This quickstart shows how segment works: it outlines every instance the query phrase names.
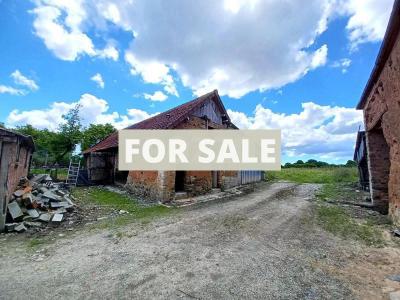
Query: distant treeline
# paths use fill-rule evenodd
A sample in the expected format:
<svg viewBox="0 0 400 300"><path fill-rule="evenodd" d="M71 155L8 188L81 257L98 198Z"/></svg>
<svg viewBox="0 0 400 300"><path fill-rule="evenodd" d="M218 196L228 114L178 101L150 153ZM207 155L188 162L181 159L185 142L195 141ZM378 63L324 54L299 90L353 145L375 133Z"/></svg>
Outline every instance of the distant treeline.
<svg viewBox="0 0 400 300"><path fill-rule="evenodd" d="M283 165L282 164L282 168L323 168L342 167L353 167L358 166L356 162L352 160L348 160L346 164L331 164L326 162L314 160L315 159L309 159L309 160L305 162L302 160L298 160L297 162L293 163L287 163Z"/></svg>

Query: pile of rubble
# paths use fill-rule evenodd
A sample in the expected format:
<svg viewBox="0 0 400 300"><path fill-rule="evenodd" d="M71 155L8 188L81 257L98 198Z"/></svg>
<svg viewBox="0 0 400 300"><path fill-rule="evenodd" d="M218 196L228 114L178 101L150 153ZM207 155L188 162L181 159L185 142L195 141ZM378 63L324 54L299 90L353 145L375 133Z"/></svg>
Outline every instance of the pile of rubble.
<svg viewBox="0 0 400 300"><path fill-rule="evenodd" d="M7 232L23 232L31 228L38 230L50 224L55 225L59 224L64 220L66 215L74 210L73 198L69 193L67 187L64 183L54 183L49 175L43 174L34 176L30 181L25 177L21 178L18 186L13 194L8 206L8 222L5 228Z"/></svg>

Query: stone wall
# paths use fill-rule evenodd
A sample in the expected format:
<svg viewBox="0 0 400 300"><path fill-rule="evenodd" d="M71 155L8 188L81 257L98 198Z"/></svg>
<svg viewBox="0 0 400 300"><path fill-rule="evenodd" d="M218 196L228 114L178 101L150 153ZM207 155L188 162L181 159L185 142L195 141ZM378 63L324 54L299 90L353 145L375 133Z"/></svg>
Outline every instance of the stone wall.
<svg viewBox="0 0 400 300"><path fill-rule="evenodd" d="M155 202L162 199L162 190L158 171L129 171L126 184L126 188L134 194L140 197L148 200L152 202Z"/></svg>
<svg viewBox="0 0 400 300"><path fill-rule="evenodd" d="M186 172L185 181L185 190L188 194L190 196L202 195L208 192L212 189L212 175L211 171L188 171Z"/></svg>
<svg viewBox="0 0 400 300"><path fill-rule="evenodd" d="M370 144L368 150L373 151L369 153L370 161L373 165L370 165L370 184L373 202L380 202L380 190L376 188L376 183L381 175L385 170L377 170L378 162L374 165L373 160L384 161L386 157L382 151L372 145L375 141L375 130L381 127L384 138L389 148L390 168L388 185L389 212L396 223L400 223L400 131L400 38L398 35L397 40L387 61L367 100L364 110L365 125ZM385 183L381 182L380 186ZM381 159L381 155L384 155Z"/></svg>
<svg viewBox="0 0 400 300"><path fill-rule="evenodd" d="M390 168L389 147L381 129L374 129L367 132L367 144L369 156L368 157L369 162L370 184L371 198L373 199L373 203L376 209L382 213L387 213L388 211L389 200L388 193L388 184Z"/></svg>

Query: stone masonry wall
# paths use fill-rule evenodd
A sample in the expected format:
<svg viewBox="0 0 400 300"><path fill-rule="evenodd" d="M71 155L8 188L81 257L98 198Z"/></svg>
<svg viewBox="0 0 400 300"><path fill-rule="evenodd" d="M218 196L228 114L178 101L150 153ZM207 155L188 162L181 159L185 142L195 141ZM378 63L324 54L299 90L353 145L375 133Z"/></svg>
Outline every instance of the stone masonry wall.
<svg viewBox="0 0 400 300"><path fill-rule="evenodd" d="M175 171L130 171L127 179L126 188L140 197L154 202L155 200L165 202L172 200L175 195ZM212 178L211 171L187 171L185 177L185 190L188 194L188 196L194 196L204 194L208 192L212 189ZM175 129L206 129L207 126L206 121L201 118L194 116L190 116L189 118L182 121ZM218 179L221 187L229 188L233 186L237 183L237 172L228 171L230 172L220 172L220 178ZM226 125L217 124L212 122L208 122L209 127L217 129L227 129Z"/></svg>
<svg viewBox="0 0 400 300"><path fill-rule="evenodd" d="M387 213L388 211L389 200L388 195L388 184L390 168L389 148L384 137L382 130L375 130L367 131L367 144L369 156L368 157L369 161L370 183L370 188L374 206L382 213Z"/></svg>
<svg viewBox="0 0 400 300"><path fill-rule="evenodd" d="M382 128L384 137L389 147L390 167L390 171L388 185L389 212L396 223L400 223L400 116L400 37L398 36L389 58L386 62L385 66L369 96L364 111L365 124L367 132L367 136L373 136L372 130L380 123ZM371 163L374 157L379 159L380 155L378 152L374 153L369 153ZM375 173L373 165L369 171L373 177ZM376 179L370 178L371 184ZM372 197L374 197L374 191L372 191ZM379 160L384 160L384 157ZM379 173L375 175L379 176Z"/></svg>

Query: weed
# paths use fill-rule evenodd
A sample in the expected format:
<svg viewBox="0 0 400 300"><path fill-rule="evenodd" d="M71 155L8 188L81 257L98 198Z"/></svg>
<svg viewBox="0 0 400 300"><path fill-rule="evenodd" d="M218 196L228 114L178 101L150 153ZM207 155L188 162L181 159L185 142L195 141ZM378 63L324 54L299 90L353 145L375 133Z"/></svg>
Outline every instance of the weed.
<svg viewBox="0 0 400 300"><path fill-rule="evenodd" d="M73 191L73 196L77 198L79 202L84 204L100 206L105 210L114 211L124 210L129 213L112 218L106 219L95 225L96 228L112 228L124 226L136 220L140 220L142 223L149 222L152 218L162 216L170 213L174 211L174 209L159 205L153 205L147 206L139 204L136 200L126 195L121 194L101 188L95 187L89 188L75 188Z"/></svg>
<svg viewBox="0 0 400 300"><path fill-rule="evenodd" d="M382 234L380 230L376 228L372 221L366 221L362 223L356 222L343 208L336 206L328 205L321 203L316 208L316 214L318 223L326 230L336 235L342 236L347 239L351 239L352 238L361 241L370 246L383 246L384 242Z"/></svg>

